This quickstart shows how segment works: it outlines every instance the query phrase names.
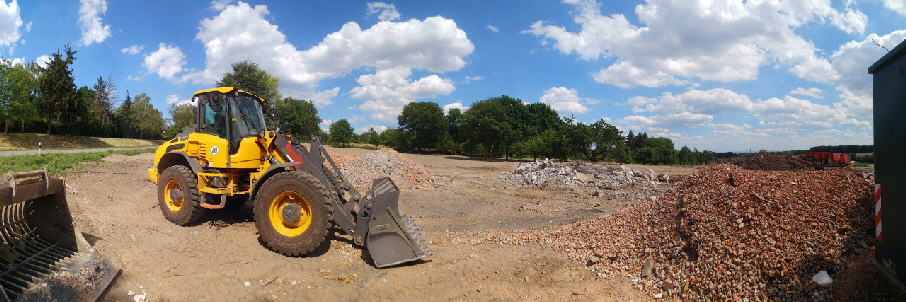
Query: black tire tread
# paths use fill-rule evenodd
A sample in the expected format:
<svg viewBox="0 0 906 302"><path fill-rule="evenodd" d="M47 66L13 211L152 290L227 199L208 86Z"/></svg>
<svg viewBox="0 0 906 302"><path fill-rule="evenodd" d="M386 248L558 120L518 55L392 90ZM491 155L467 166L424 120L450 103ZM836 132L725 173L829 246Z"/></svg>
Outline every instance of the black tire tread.
<svg viewBox="0 0 906 302"><path fill-rule="evenodd" d="M181 165L175 165L168 168L161 173L158 183L158 188L159 206L165 218L177 225L184 226L188 225L198 220L204 213L205 209L200 206L203 196L198 190L197 185L197 180L192 172L188 167ZM170 211L166 204L163 194L163 187L169 180L172 174L177 174L173 176L178 181L183 189L186 200L179 212L175 212Z"/></svg>
<svg viewBox="0 0 906 302"><path fill-rule="evenodd" d="M267 179L254 198L254 210L255 224L262 242L270 249L278 253L288 256L301 256L310 253L320 246L326 239L333 220L333 208L327 191L321 182L310 173L296 170L282 172ZM287 179L292 179L300 185L307 183L312 186L314 196L309 196L303 192L298 191L312 204L312 211L316 212L320 209L315 205L319 200L323 208L325 214L322 218L314 212L312 224L306 232L290 240L276 232L270 224L267 211L272 198L281 192L269 192L276 189L271 187ZM320 222L315 220L320 218Z"/></svg>

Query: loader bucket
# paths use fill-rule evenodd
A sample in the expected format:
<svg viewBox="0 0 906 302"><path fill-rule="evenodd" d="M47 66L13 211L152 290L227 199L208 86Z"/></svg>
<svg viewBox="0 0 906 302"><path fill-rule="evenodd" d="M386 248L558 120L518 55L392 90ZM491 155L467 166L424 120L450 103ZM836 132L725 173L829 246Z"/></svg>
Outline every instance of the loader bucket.
<svg viewBox="0 0 906 302"><path fill-rule="evenodd" d="M367 196L372 198L373 211L369 222L366 240L366 247L376 267L381 268L418 260L429 256L434 253L423 251L422 239L420 229L414 223L411 217L402 215L398 208L399 190L389 177L374 180L372 189Z"/></svg>
<svg viewBox="0 0 906 302"><path fill-rule="evenodd" d="M21 173L10 173L0 178L0 301L95 301L119 272L119 267L97 253L74 227L67 203L63 180L58 177L48 177L45 170Z"/></svg>

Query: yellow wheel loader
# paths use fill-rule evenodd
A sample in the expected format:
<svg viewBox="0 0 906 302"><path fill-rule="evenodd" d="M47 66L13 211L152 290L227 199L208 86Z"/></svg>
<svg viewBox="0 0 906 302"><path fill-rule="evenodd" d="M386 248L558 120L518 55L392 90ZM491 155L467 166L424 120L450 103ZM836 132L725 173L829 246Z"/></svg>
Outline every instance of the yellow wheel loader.
<svg viewBox="0 0 906 302"><path fill-rule="evenodd" d="M398 207L399 189L388 177L374 180L372 189L363 196L348 182L317 137L312 137L309 149L291 135L267 128L263 112L264 100L250 93L231 87L221 87L196 92L193 98L195 105L195 123L157 149L152 167L148 171L149 179L158 185L159 206L165 218L180 226L192 225L206 210L238 208L248 201L253 203L255 225L261 240L270 249L286 256L298 256L310 253L325 241L329 231L334 226L352 237L355 243L366 248L376 267L381 268L421 259L432 254L423 250L423 239L410 217L401 216Z"/></svg>

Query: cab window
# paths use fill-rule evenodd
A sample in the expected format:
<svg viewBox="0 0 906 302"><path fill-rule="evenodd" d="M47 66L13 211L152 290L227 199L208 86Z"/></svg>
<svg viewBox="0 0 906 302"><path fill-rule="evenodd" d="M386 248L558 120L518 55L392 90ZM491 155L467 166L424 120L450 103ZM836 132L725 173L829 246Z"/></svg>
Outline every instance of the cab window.
<svg viewBox="0 0 906 302"><path fill-rule="evenodd" d="M226 138L227 132L227 112L225 109L225 102L208 99L203 108L204 115L202 121L202 132L218 136L222 138Z"/></svg>

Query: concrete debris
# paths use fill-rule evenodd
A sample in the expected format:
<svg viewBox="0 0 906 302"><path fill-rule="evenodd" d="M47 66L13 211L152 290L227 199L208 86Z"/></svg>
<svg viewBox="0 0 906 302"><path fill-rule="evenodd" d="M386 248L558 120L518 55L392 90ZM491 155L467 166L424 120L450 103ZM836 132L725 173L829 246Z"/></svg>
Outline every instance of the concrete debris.
<svg viewBox="0 0 906 302"><path fill-rule="evenodd" d="M520 187L595 187L600 188L622 186L637 183L658 183L657 177L653 173L636 170L623 166L613 166L597 165L586 163L576 163L565 165L552 162L548 160L534 162L522 163L511 173L507 173L498 177L510 183Z"/></svg>
<svg viewBox="0 0 906 302"><path fill-rule="evenodd" d="M625 276L638 279L634 287L653 295L658 293L683 300L774 300L787 301L812 300L812 294L804 293L803 288L817 271L838 272L847 260L863 249L857 242L871 242L873 234L871 183L849 171L842 170L783 173L746 170L734 165L714 165L702 169L669 189L656 200L642 203L605 216L568 225L535 230L503 232L490 235L488 239L503 243L518 244L534 243L548 246L583 264L600 276ZM653 266L649 277L643 278L639 268L650 262ZM596 254L607 261L590 261Z"/></svg>
<svg viewBox="0 0 906 302"><path fill-rule="evenodd" d="M378 151L365 154L351 159L346 158L338 165L349 182L362 193L372 188L374 178L390 177L397 186L403 191L434 188L439 186L439 182L426 167L405 158L393 149L386 148Z"/></svg>
<svg viewBox="0 0 906 302"><path fill-rule="evenodd" d="M828 284L833 282L833 279L828 275L827 271L821 271L820 272L813 276L811 280L818 283L819 285L823 285Z"/></svg>

